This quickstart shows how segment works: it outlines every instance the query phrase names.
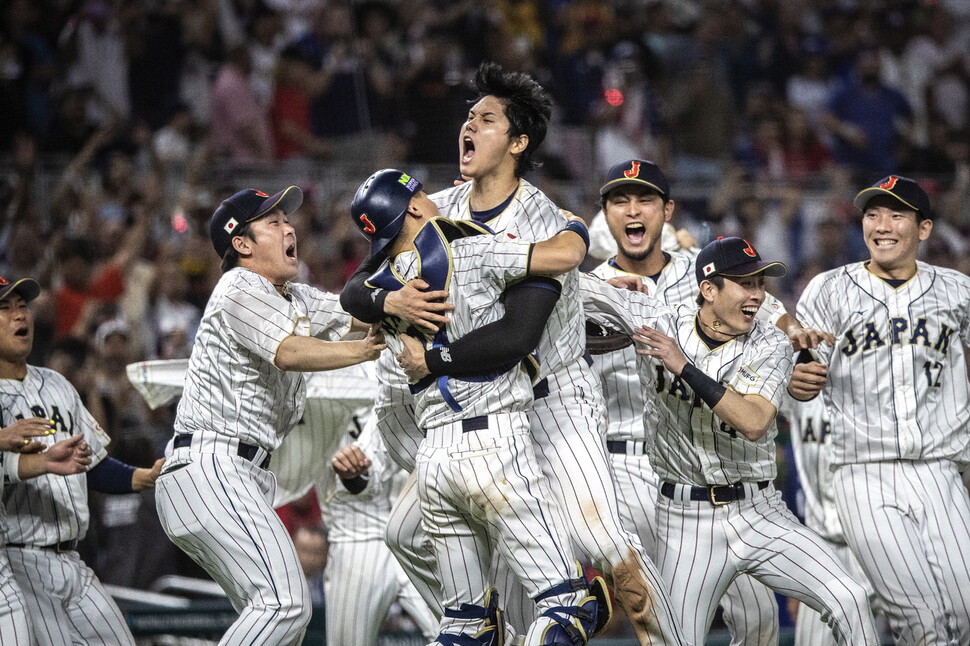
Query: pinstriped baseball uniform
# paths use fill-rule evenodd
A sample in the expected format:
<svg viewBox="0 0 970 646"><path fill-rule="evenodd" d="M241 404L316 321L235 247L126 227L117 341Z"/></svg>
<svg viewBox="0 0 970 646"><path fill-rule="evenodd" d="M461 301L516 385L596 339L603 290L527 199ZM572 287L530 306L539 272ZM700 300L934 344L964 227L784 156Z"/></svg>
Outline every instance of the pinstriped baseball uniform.
<svg viewBox="0 0 970 646"><path fill-rule="evenodd" d="M486 592L491 586L489 570L493 545L532 597L576 576L575 566L563 518L548 494L548 486L536 463L526 414L533 397L531 381L524 370L517 366L486 381L448 378L446 386L432 384L415 395L416 421L427 434L416 455L416 480L421 512L438 562L443 613L439 628L442 635L474 635L482 628L482 619L448 615L465 604L486 607ZM501 235L478 235L450 241L449 301L455 306L445 331L454 340L503 316L499 299L509 283L526 276L531 247ZM391 261L395 275L405 282L422 274L421 260L414 251L399 254ZM388 349L395 355L403 349L400 338L408 325L387 317L384 324ZM575 606L586 592L571 591L537 602L540 612L557 605ZM541 617L529 628L529 635L537 634L552 620Z"/></svg>
<svg viewBox="0 0 970 646"><path fill-rule="evenodd" d="M638 537L621 526L613 481L601 432L603 428L603 404L598 380L585 359L585 324L578 292L578 272L574 271L559 277L564 288L540 341L537 352L550 395L536 398L530 417L531 430L542 470L550 482L555 497L565 512L574 544L617 587L617 601L628 612L641 641L652 639L652 643L679 643L680 634L653 563L646 557ZM537 241L549 238L561 228L564 220L560 209L544 194L525 180L520 180L520 186L508 207L499 215L486 223L493 231L506 233L527 241ZM469 182L431 196L444 216L463 219L471 219L469 196L473 183Z"/></svg>
<svg viewBox="0 0 970 646"><path fill-rule="evenodd" d="M865 586L872 603L874 592L860 565L847 546L835 504L833 477L830 467L830 448L831 424L821 396L804 403L786 395L778 412L789 420L792 445L803 496L805 525L821 536L856 580ZM807 606L801 606L796 622L795 641L796 646L825 646L836 644L831 633L822 621L819 613Z"/></svg>
<svg viewBox="0 0 970 646"><path fill-rule="evenodd" d="M16 646L35 643L31 623L28 619L26 602L14 575L8 559L6 549L0 549L0 646ZM5 483L19 482L19 458L12 453L0 452L0 468L2 472L0 479L0 495L2 495ZM0 530L5 526L5 511L3 505L0 505Z"/></svg>
<svg viewBox="0 0 970 646"><path fill-rule="evenodd" d="M348 493L331 471L325 478L335 485L329 496L321 496L321 510L327 526L330 549L326 572L327 626L327 643L345 646L369 646L376 643L378 632L393 602L399 603L417 624L428 641L433 640L437 633L438 621L412 585L384 542L395 481L405 474L388 458L372 415L364 417L364 429L354 441L371 461L368 485L360 494ZM352 436L344 434L348 444Z"/></svg>
<svg viewBox="0 0 970 646"><path fill-rule="evenodd" d="M79 642L97 644L133 644L133 638L120 611L89 567L85 565L72 546L86 534L89 521L86 475L68 476L45 475L5 487L3 497L6 514L4 539L11 568L24 596L36 639L39 644L70 644ZM54 420L56 433L38 440L48 445L81 433L92 451L92 466L107 457L106 446L110 440L82 403L74 387L61 375L49 369L28 365L25 379L0 379L0 425L7 426L19 418L44 417ZM48 547L60 544L60 550Z"/></svg>
<svg viewBox="0 0 970 646"><path fill-rule="evenodd" d="M773 426L763 438L750 442L719 420L680 378L675 378L658 360L638 354L638 367L644 391L648 393L645 421L656 429L656 441L649 446L650 458L665 491L657 501L658 566L668 584L689 641L702 644L717 605L731 581L742 571L750 574L773 589L823 611L840 644L878 644L863 588L856 584L819 537L799 523L787 509L770 481L776 476L774 437L778 430ZM792 348L786 336L775 327L756 320L751 332L710 349L695 330L696 308L682 304L672 309L643 294L619 290L591 280L581 283L588 318L632 334L634 326L645 323L676 339L685 356L701 371L741 394L759 394L777 407L792 371ZM746 495L736 502L720 505L689 499L691 486L734 485Z"/></svg>
<svg viewBox="0 0 970 646"><path fill-rule="evenodd" d="M272 363L279 345L290 334L309 335L335 341L349 330L350 317L339 309L336 296L301 284L289 283L289 299L279 294L268 280L249 270L238 268L225 272L212 293L195 340L176 420L176 447L156 485L158 514L168 536L221 584L240 616L222 638L220 644L300 644L310 617L309 590L292 543L273 507L276 479L261 464L299 420L304 410L305 386L303 373L279 371Z"/></svg>
<svg viewBox="0 0 970 646"><path fill-rule="evenodd" d="M654 440L651 430L644 427L645 397L637 371L637 354L631 346L614 352L594 356L594 369L600 377L606 404L607 431L606 435L622 521L627 529L637 534L651 558L656 554L656 528L655 513L659 482L646 454L646 446ZM733 637L733 644L770 646L778 642L778 611L774 593L748 575L742 574L730 584L721 603L725 610L724 617ZM690 303L696 297L697 289L693 257L683 254L670 254L670 259L655 281L645 276L643 282L650 294L667 304ZM591 275L603 280L628 274L609 260L593 270ZM758 317L764 316L767 310L761 309Z"/></svg>
<svg viewBox="0 0 970 646"><path fill-rule="evenodd" d="M823 392L832 420L832 457L837 507L849 545L868 574L899 643L970 644L970 530L970 501L957 470L970 459L970 390L966 376L965 346L970 343L970 278L955 271L918 261L915 276L896 287L870 273L863 262L822 273L808 284L797 306L800 320L836 335L836 344L819 352L821 361L828 364L828 384Z"/></svg>

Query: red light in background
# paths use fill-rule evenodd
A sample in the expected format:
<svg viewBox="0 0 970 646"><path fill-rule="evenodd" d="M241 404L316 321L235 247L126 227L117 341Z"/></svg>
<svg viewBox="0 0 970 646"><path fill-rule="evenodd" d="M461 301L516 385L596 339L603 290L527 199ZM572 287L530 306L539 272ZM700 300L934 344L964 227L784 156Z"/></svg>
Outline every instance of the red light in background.
<svg viewBox="0 0 970 646"><path fill-rule="evenodd" d="M185 233L188 229L188 222L184 215L180 214L177 214L172 217L171 223L172 229L179 233Z"/></svg>
<svg viewBox="0 0 970 646"><path fill-rule="evenodd" d="M612 106L617 107L623 104L624 100L623 93L618 89L608 89L604 91L604 98L607 103Z"/></svg>

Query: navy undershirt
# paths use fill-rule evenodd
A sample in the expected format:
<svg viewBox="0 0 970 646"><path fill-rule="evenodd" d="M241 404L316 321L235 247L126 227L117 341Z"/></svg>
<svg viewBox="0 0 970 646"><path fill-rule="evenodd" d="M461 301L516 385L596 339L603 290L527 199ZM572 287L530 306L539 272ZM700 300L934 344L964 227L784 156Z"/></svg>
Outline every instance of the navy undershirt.
<svg viewBox="0 0 970 646"><path fill-rule="evenodd" d="M509 206L515 195L515 190L501 203L493 208L481 211L470 210L472 220L479 223L486 223L499 215Z"/></svg>
<svg viewBox="0 0 970 646"><path fill-rule="evenodd" d="M730 339L722 341L717 340L710 336L703 330L703 326L699 319L699 315L695 319L695 331L708 348L709 350L713 350L729 341Z"/></svg>
<svg viewBox="0 0 970 646"><path fill-rule="evenodd" d="M667 252L663 252L664 260L664 264L660 271L650 276L643 276L643 278L648 278L656 284L659 280L659 278L663 271L671 260L671 256ZM620 267L616 262L614 257L609 260L608 264L613 267L627 273L631 273Z"/></svg>

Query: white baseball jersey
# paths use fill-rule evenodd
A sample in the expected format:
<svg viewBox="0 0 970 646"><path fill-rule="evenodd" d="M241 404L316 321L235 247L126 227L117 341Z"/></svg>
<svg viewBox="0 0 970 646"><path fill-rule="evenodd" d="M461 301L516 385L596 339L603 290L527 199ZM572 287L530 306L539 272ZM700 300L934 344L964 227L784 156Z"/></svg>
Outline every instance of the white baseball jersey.
<svg viewBox="0 0 970 646"><path fill-rule="evenodd" d="M34 643L32 624L28 618L26 601L12 570L5 549L0 549L0 646L17 646ZM2 471L0 478L0 496L3 491L5 482L19 482L19 454L0 451L0 467ZM4 525L4 514L3 505L0 505L0 530Z"/></svg>
<svg viewBox="0 0 970 646"><path fill-rule="evenodd" d="M775 476L774 424L761 440L749 441L718 419L681 378L674 377L657 358L638 355L638 368L645 392L649 392L646 423L656 425L656 441L648 448L653 465L663 483L657 506L657 564L666 581L689 643L703 643L718 603L741 572L751 574L777 591L799 599L826 613L839 644L878 644L865 593L816 534L804 528L787 509L771 482ZM777 407L791 373L793 352L787 337L775 327L757 319L749 333L710 349L696 331L696 308L683 305L671 308L646 295L610 287L590 278L581 285L587 317L630 334L637 325L646 324L675 339L686 356L698 369L741 395L758 394ZM742 499L721 505L691 499L695 485L734 485L745 493ZM704 554L705 567L696 567L697 554Z"/></svg>
<svg viewBox="0 0 970 646"><path fill-rule="evenodd" d="M955 271L919 262L915 276L897 289L869 272L865 263L856 263L817 275L804 290L797 307L797 315L804 325L835 333L836 345L819 348L820 361L828 365L828 385L823 392L833 421L833 464L898 460L953 460L964 463L970 460L970 410L965 403L970 401L964 346L970 343L970 277Z"/></svg>
<svg viewBox="0 0 970 646"><path fill-rule="evenodd" d="M21 589L39 644L103 643L133 644L134 640L120 611L93 572L65 542L83 538L88 528L89 518L86 475L79 474L70 476L44 475L4 487L3 497L6 514L4 537L11 569ZM55 434L37 439L48 445L80 433L92 451L92 466L100 463L107 455L106 447L110 440L82 403L77 391L63 376L51 370L28 365L26 378L0 380L0 425L7 426L19 418L45 417L54 421Z"/></svg>
<svg viewBox="0 0 970 646"><path fill-rule="evenodd" d="M623 442L624 450L619 452L610 448L610 460L614 475L621 518L626 528L637 534L650 555L654 555L656 548L655 512L659 481L644 451L647 442L653 442L652 428L645 428L644 415L646 397L637 370L637 355L633 345L617 351L594 356L594 371L598 372L606 403L607 441ZM778 609L774 593L764 585L746 575L741 575L729 586L722 601L725 620L736 644L772 646L778 642ZM693 256L682 254L670 254L670 259L656 278L642 277L647 292L669 305L692 303L697 293ZM611 260L596 267L590 275L606 280L615 276L633 275L621 269ZM761 308L759 318L771 316L774 310L770 308Z"/></svg>
<svg viewBox="0 0 970 646"><path fill-rule="evenodd" d="M350 317L338 308L337 297L302 284L289 284L287 298L280 294L268 280L246 269L238 268L225 272L211 295L196 337L175 422L176 434L191 434L189 445L176 447L156 485L156 502L162 526L172 541L202 566L223 588L240 615L222 638L221 644L300 644L311 615L310 592L290 537L274 510L276 477L260 465L304 414L305 386L303 374L281 371L272 364L280 343L290 335L310 335L334 341L349 329Z"/></svg>
<svg viewBox="0 0 970 646"><path fill-rule="evenodd" d="M305 381L302 373L280 371L273 363L280 343L290 335L314 336L330 341L337 341L349 331L351 317L340 309L337 296L300 283L289 283L289 301L279 294L269 280L247 269L235 268L223 274L209 299L194 345L175 424L176 433L214 433L273 451L302 416L305 397Z"/></svg>
<svg viewBox="0 0 970 646"><path fill-rule="evenodd" d="M865 263L854 263L816 276L803 291L797 311L802 322L834 333L836 345L820 349L820 360L828 365L828 384L822 394L831 416L835 501L847 541L871 581L894 634L901 643L970 643L970 549L970 501L959 472L970 457L970 390L966 370L966 346L970 341L970 278L958 272L917 261L915 276L895 285L870 273Z"/></svg>

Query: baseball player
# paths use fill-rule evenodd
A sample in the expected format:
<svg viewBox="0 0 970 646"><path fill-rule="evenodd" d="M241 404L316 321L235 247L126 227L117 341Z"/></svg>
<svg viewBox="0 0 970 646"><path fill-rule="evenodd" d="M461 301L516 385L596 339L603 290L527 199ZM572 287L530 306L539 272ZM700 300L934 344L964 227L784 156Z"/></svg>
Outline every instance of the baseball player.
<svg viewBox="0 0 970 646"><path fill-rule="evenodd" d="M970 343L970 277L916 260L919 243L931 235L934 215L926 193L911 179L891 175L858 193L853 203L862 211L862 231L871 259L819 274L807 285L796 310L801 320L834 333L836 344L819 349L819 361L827 367L829 382L823 392L831 419L835 501L848 544L871 581L898 644L970 644L970 500L959 473L970 457L970 410L964 346Z"/></svg>
<svg viewBox="0 0 970 646"><path fill-rule="evenodd" d="M290 537L273 509L275 478L267 468L270 456L303 414L305 393L303 371L330 370L374 359L384 347L380 334L369 331L363 340L337 341L353 327L351 318L339 309L336 296L293 281L297 274L297 238L287 216L302 204L302 191L294 186L271 196L248 188L224 200L210 218L209 233L215 250L222 259L223 275L210 297L195 340L176 417L173 450L158 481L157 506L160 520L168 536L219 583L240 615L224 635L219 644L300 644L311 614L308 587Z"/></svg>
<svg viewBox="0 0 970 646"><path fill-rule="evenodd" d="M416 456L416 478L420 508L439 566L443 613L435 645L501 644L505 636L488 572L494 547L536 603L538 616L526 633L525 644L583 644L609 620L609 599L601 577L589 584L578 574L561 513L550 500L547 484L536 463L526 413L534 398L529 373L518 363L464 378L427 378L412 384L417 424L426 434ZM352 217L372 245L372 254L384 252L389 259L367 282L393 291L419 275L432 287L446 291L454 309L448 325L427 336L400 319L388 317L383 320L389 346L395 354L423 352L426 341L438 348L501 316L500 298L509 282L531 276L554 276L575 269L586 255L588 232L580 219L571 220L560 232L544 242L525 243L506 235L488 235L488 229L472 223L457 223L437 217L438 209L415 179L397 170L380 170L360 185L352 203ZM561 289L559 282L547 280L544 288L554 291Z"/></svg>
<svg viewBox="0 0 970 646"><path fill-rule="evenodd" d="M605 280L620 276L638 276L647 292L669 305L692 302L696 298L698 286L694 276L693 256L666 250L664 233L676 209L666 176L658 166L650 161L635 159L616 164L610 169L600 190L605 223L616 253L592 271L592 275ZM594 368L602 384L606 404L607 448L615 481L621 519L628 530L637 533L648 554L656 555L655 508L659 483L647 456L647 444L652 438L643 422L645 398L637 372L636 353L628 336L622 336L621 347L596 350L594 346L608 339L594 336L588 339L588 347L593 354ZM742 574L731 583L722 601L725 620L733 636L733 644L769 645L778 643L778 611L774 593L748 575ZM770 306L762 306L757 315L771 324L785 311L774 298Z"/></svg>
<svg viewBox="0 0 970 646"><path fill-rule="evenodd" d="M689 643L703 643L717 604L737 574L747 573L779 592L796 598L823 612L839 644L878 644L865 593L816 535L802 526L788 510L771 482L776 476L774 416L792 370L792 344L779 329L755 318L764 297L764 277L784 274L783 264L764 261L751 245L740 238L721 238L707 245L695 260L695 277L699 286L698 307L682 304L671 309L648 296L589 280L582 283L587 316L633 335L638 346L640 384L649 395L644 422L656 435L648 445L650 459L661 484L657 505L657 564L669 586Z"/></svg>
<svg viewBox="0 0 970 646"><path fill-rule="evenodd" d="M343 484L332 487L331 494L321 496L321 510L328 529L330 548L325 574L327 606L327 643L351 646L367 646L376 643L379 628L386 618L392 603L398 602L430 642L437 634L438 621L413 586L385 543L384 538L396 482L403 473L388 457L372 414L366 414L363 429L343 436L354 441L339 448L332 460L333 469ZM338 478L331 474L330 481L335 484Z"/></svg>
<svg viewBox="0 0 970 646"><path fill-rule="evenodd" d="M572 543L613 582L617 602L626 610L641 644L681 643L680 632L656 569L645 555L637 537L621 527L607 456L600 432L603 411L600 389L585 351L585 333L575 271L562 276L563 290L541 336L537 350L541 370L529 423L540 465L561 508L565 510ZM545 136L551 102L543 89L525 74L504 73L498 65L484 63L475 78L479 96L459 134L460 170L469 182L431 196L444 216L456 219L469 219L487 224L490 229L527 241L543 240L554 234L564 224L560 210L541 192L521 177L533 164L532 157ZM340 298L346 309L367 322L379 319L385 312L424 327L436 327L447 320L445 306L436 302L447 296L423 283L412 284L393 294L361 288L364 280L358 277L347 284ZM411 577L427 576L434 571L419 523L400 516L416 509L412 499L400 498L390 520L409 530L389 535L389 542ZM387 377L378 400L379 424L396 423L390 433L400 442L402 428L414 428L405 417L409 400L401 377ZM433 348L426 353L425 362L432 375L447 374L451 366L482 365L480 349L471 350L473 335L446 348ZM390 402L397 408L392 414L381 414ZM429 583L414 579L419 591ZM486 348L502 345L494 342L481 344Z"/></svg>
<svg viewBox="0 0 970 646"><path fill-rule="evenodd" d="M67 379L54 371L26 364L33 345L33 320L26 303L40 292L36 282L28 278L13 284L22 288L15 291L9 282L1 278L3 312L9 322L3 329L0 383L0 417L4 426L31 418L47 418L51 433L37 440L48 446L77 435L91 449L93 466L86 474L61 477L46 475L7 485L2 492L6 515L3 532L9 566L20 588L37 644L134 644L133 638L121 613L91 569L80 558L75 548L86 533L89 518L87 487L109 493L128 493L152 487L162 463L160 459L153 468L135 468L107 457L105 447L110 440L82 403L79 395ZM11 459L11 469L15 468L16 459Z"/></svg>

